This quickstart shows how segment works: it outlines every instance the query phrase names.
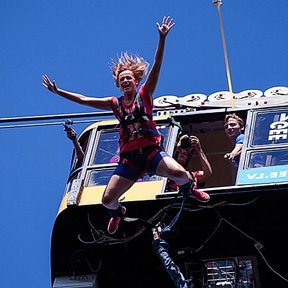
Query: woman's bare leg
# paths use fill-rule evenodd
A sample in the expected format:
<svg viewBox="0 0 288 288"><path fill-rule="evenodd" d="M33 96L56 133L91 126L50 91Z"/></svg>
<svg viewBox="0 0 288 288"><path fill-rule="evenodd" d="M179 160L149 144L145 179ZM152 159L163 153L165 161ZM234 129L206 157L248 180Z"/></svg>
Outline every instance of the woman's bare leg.
<svg viewBox="0 0 288 288"><path fill-rule="evenodd" d="M135 182L135 181L122 177L118 175L112 175L112 176L106 188L102 197L102 204L107 208L109 213L111 217L108 224L107 229L108 233L113 235L117 231L122 218L126 212L126 208L119 203L119 199Z"/></svg>
<svg viewBox="0 0 288 288"><path fill-rule="evenodd" d="M159 163L156 172L157 175L170 178L179 186L179 192L183 195L190 196L195 199L201 202L206 202L210 200L210 196L204 191L198 190L192 178L191 174L187 171L173 158L169 156L170 157L164 157Z"/></svg>
<svg viewBox="0 0 288 288"><path fill-rule="evenodd" d="M120 203L119 204L119 199L126 191L132 187L135 182L135 181L122 177L118 175L112 175L111 179L109 181L102 197L102 204L108 209L115 210L119 207Z"/></svg>
<svg viewBox="0 0 288 288"><path fill-rule="evenodd" d="M179 186L183 185L191 181L191 176L189 172L184 169L175 159L169 156L170 157L165 156L159 163L157 168L156 173L159 176L166 177L171 179Z"/></svg>

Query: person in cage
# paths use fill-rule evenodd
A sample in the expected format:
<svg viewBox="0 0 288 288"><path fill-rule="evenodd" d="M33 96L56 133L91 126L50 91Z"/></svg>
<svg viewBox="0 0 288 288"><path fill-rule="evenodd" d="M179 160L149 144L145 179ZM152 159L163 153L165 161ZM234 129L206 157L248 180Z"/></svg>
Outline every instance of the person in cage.
<svg viewBox="0 0 288 288"><path fill-rule="evenodd" d="M208 178L212 176L212 169L210 164L202 148L199 138L194 135L190 135L185 132L180 134L173 154L173 158L187 170L191 173L195 183L196 188L195 189L204 187ZM191 171L190 166L192 161L195 154L199 157L201 168L195 171ZM178 186L172 179L168 179L167 187L168 191L175 191L180 190Z"/></svg>
<svg viewBox="0 0 288 288"><path fill-rule="evenodd" d="M77 135L75 130L67 125L64 125L64 130L66 133L67 138L71 140L75 149L77 159L75 165L74 163L75 167L76 168L80 167L83 161L84 157L84 152L81 146L81 145L78 140Z"/></svg>
<svg viewBox="0 0 288 288"><path fill-rule="evenodd" d="M169 252L169 245L167 241L161 237L161 235L162 229L160 225L156 225L156 226L152 228L152 232L153 236L152 246L158 257L162 263L162 264L164 268L167 272L171 279L174 283L177 288L193 288L194 286L192 280L187 280L184 276L179 267L172 258Z"/></svg>
<svg viewBox="0 0 288 288"><path fill-rule="evenodd" d="M233 146L233 149L229 152L224 155L224 159L228 161L234 165L236 167L238 167L244 139L244 120L240 117L234 113L230 114L227 114L224 119L224 127L225 133L229 139L230 139Z"/></svg>

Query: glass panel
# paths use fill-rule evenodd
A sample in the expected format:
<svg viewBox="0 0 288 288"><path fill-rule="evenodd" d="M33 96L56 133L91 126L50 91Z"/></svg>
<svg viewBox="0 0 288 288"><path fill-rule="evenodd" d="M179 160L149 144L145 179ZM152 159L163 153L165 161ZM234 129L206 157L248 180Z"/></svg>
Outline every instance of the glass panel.
<svg viewBox="0 0 288 288"><path fill-rule="evenodd" d="M88 187L99 185L107 185L109 180L111 177L115 169L115 167L114 167L110 169L100 170L95 170L90 173L89 181L88 183Z"/></svg>
<svg viewBox="0 0 288 288"><path fill-rule="evenodd" d="M114 165L111 169L99 170L95 170L90 173L88 184L88 187L90 187L98 185L107 185L115 169ZM136 182L141 182L154 181L158 180L158 177L153 175L154 176L150 176L147 174L145 174L143 178L144 179L140 179Z"/></svg>
<svg viewBox="0 0 288 288"><path fill-rule="evenodd" d="M259 151L251 152L249 156L248 164L248 168L265 167L283 165L288 165L288 149L280 149L278 150L271 150Z"/></svg>
<svg viewBox="0 0 288 288"><path fill-rule="evenodd" d="M172 127L167 125L169 124L162 124L164 125L159 125L156 127L161 134L162 134L164 139L163 138L164 142L163 140L163 145L166 151L167 147L167 143L168 145L167 141L169 136L170 130L169 128Z"/></svg>
<svg viewBox="0 0 288 288"><path fill-rule="evenodd" d="M118 144L119 134L118 130L112 129L114 130L101 130L97 149L95 155L94 159L93 164L101 164L114 163L118 162ZM164 142L163 144L166 149L168 135L170 130L168 125L166 124L158 126L157 127L157 128L164 138Z"/></svg>
<svg viewBox="0 0 288 288"><path fill-rule="evenodd" d="M223 287L235 287L236 283L236 263L235 261L231 259L232 260L226 259L228 260L224 260L210 261L206 263L205 262L206 270L206 276L208 287L215 288L220 286Z"/></svg>
<svg viewBox="0 0 288 288"><path fill-rule="evenodd" d="M245 260L239 260L238 266L239 272L238 279L239 287L243 287L243 288L247 287L247 288L251 287L251 288L255 287L254 279L253 266L252 260L247 259Z"/></svg>
<svg viewBox="0 0 288 288"><path fill-rule="evenodd" d="M96 153L94 159L93 164L101 164L114 163L118 161L118 143L119 135L118 130L101 130L100 132L100 136Z"/></svg>
<svg viewBox="0 0 288 288"><path fill-rule="evenodd" d="M288 132L288 117L285 111L276 111L278 112L273 112L257 113L256 118L252 142L252 145L286 144L288 144L287 138Z"/></svg>
<svg viewBox="0 0 288 288"><path fill-rule="evenodd" d="M119 134L118 129L104 129L98 132L100 134L97 148L93 162L93 165L102 165L114 163L118 163L119 155L118 144ZM102 185L106 185L111 177L115 169L115 165L111 165L111 168L105 167L92 171L91 172L89 177L88 186ZM165 148L167 145L169 135L171 128L166 122L165 124L157 126L157 128L162 135L164 140L163 144ZM149 175L145 174L143 178L137 181L152 181L159 180L159 177Z"/></svg>

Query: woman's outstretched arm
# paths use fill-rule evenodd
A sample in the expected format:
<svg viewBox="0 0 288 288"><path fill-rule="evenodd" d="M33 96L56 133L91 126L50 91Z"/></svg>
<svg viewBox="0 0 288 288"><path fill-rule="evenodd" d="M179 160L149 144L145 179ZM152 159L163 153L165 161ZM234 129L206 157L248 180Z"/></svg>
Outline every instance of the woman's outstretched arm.
<svg viewBox="0 0 288 288"><path fill-rule="evenodd" d="M151 102L153 102L153 94L156 88L159 76L163 58L166 37L169 32L171 29L175 24L174 20L168 16L164 16L161 25L157 22L157 26L159 34L159 40L155 55L154 62L145 83L145 88L151 99Z"/></svg>
<svg viewBox="0 0 288 288"><path fill-rule="evenodd" d="M106 110L111 110L111 107L110 102L112 97L106 97L102 98L94 97L88 97L84 95L72 92L58 88L55 81L51 81L47 75L43 75L42 78L42 82L43 86L53 93L61 96L69 100L77 103L95 108Z"/></svg>

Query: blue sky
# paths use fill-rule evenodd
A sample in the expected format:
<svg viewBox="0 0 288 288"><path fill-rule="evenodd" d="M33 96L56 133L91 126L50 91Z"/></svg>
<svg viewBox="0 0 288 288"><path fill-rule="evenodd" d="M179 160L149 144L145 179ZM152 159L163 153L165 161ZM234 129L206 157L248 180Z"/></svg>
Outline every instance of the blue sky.
<svg viewBox="0 0 288 288"><path fill-rule="evenodd" d="M46 74L56 81L59 87L93 96L120 95L114 84L109 67L110 58L115 58L123 51L140 54L152 64L158 37L156 22L161 20L164 15L171 15L176 23L167 38L165 54L160 78L154 96L172 95L181 96L194 93L210 94L228 89L217 11L211 0L149 0L145 1L77 0L1 0L0 5L0 61L1 65L0 118L90 112L95 110L68 101L44 89L41 83L41 74ZM0 212L1 230L0 234L1 252L0 262L1 288L32 287L50 287L50 240L52 228L62 196L69 169L72 147L61 126L54 126L0 129L0 138L2 153L0 158L1 174L1 207ZM269 0L239 1L224 0L221 9L224 25L233 90L236 93L249 89L265 90L277 86L288 86L287 69L288 33L287 0ZM78 134L84 126L73 125Z"/></svg>

